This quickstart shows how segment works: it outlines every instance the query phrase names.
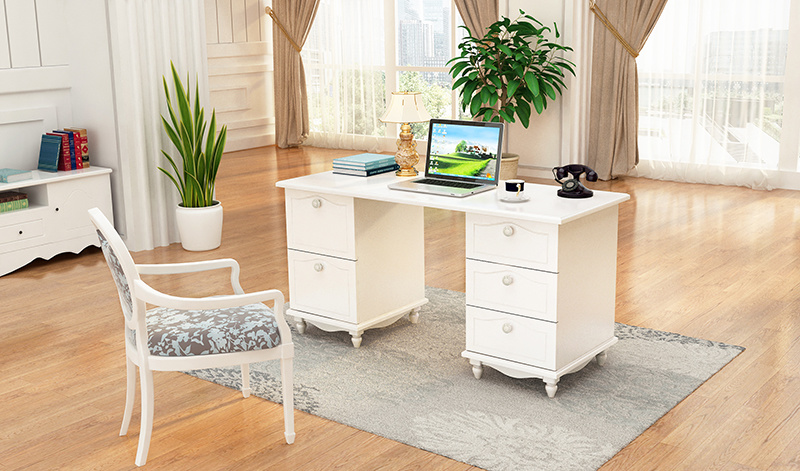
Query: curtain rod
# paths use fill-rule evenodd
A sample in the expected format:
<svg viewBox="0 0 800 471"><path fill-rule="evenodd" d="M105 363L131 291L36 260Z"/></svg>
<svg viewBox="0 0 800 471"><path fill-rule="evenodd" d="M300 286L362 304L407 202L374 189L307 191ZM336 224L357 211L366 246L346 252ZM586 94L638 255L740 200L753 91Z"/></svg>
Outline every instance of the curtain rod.
<svg viewBox="0 0 800 471"><path fill-rule="evenodd" d="M270 6L266 6L265 11L272 19L277 25L296 51L300 53L302 49L290 36L280 21L277 17L274 11Z"/></svg>

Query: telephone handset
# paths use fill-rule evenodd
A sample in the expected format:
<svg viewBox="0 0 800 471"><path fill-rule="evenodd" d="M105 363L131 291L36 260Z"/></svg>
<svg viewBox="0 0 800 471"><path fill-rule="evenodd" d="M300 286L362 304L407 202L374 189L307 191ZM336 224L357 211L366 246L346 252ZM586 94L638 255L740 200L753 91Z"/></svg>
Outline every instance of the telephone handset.
<svg viewBox="0 0 800 471"><path fill-rule="evenodd" d="M592 196L593 192L585 187L580 181L580 176L585 173L587 181L597 181L598 177L597 173L589 167L581 164L573 164L565 166L553 168L553 173L556 181L562 185L562 189L557 192L559 197L570 198L588 198Z"/></svg>

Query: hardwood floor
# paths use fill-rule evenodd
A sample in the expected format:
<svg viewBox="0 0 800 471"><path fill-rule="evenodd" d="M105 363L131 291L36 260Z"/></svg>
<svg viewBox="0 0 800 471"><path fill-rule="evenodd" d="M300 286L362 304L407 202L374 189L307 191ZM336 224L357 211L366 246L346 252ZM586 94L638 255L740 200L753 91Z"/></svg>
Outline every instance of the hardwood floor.
<svg viewBox="0 0 800 471"><path fill-rule="evenodd" d="M592 188L630 193L633 199L620 207L616 321L745 346L745 351L608 462L602 469L727 470L800 468L800 223L800 192L784 191L763 192L740 188L684 184L630 178L588 185ZM49 261L38 260L0 280L0 469L132 469L138 435L138 399L128 437L118 437L124 399L124 360L120 308L111 277L99 250L91 247L78 255L64 253ZM282 440L281 407L255 397L242 399L239 393L183 374L155 372L155 422L147 469L319 470L324 469L387 470L463 470L476 468L301 412L296 412L297 441L289 447ZM234 257L242 264L242 285L246 291L276 287L288 295L283 191L273 185L278 180L329 169L331 159L355 152L306 148L283 150L272 147L226 154L216 191L225 208L223 245L215 251L200 253L184 252L179 244L133 254L139 263ZM426 284L453 290L464 291L464 215L426 209ZM227 282L223 274L147 280L158 288L183 295L205 295Z"/></svg>

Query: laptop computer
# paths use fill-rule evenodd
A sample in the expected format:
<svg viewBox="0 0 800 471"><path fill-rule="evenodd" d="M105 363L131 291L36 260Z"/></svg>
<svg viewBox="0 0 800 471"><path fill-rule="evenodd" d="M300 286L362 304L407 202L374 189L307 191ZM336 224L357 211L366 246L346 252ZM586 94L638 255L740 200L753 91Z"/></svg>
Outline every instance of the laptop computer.
<svg viewBox="0 0 800 471"><path fill-rule="evenodd" d="M497 188L504 127L502 123L437 119L431 119L429 124L428 143L424 177L389 184L390 189L458 197L463 197Z"/></svg>

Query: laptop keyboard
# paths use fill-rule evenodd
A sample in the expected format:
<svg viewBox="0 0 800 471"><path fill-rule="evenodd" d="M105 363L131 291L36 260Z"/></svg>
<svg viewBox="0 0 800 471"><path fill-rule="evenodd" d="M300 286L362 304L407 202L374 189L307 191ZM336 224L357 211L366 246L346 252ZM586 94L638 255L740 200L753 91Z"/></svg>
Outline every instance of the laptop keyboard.
<svg viewBox="0 0 800 471"><path fill-rule="evenodd" d="M433 179L426 179L417 180L417 182L415 183L422 184L451 187L458 188L470 189L475 188L481 186L481 185L469 183L453 181L449 181Z"/></svg>

